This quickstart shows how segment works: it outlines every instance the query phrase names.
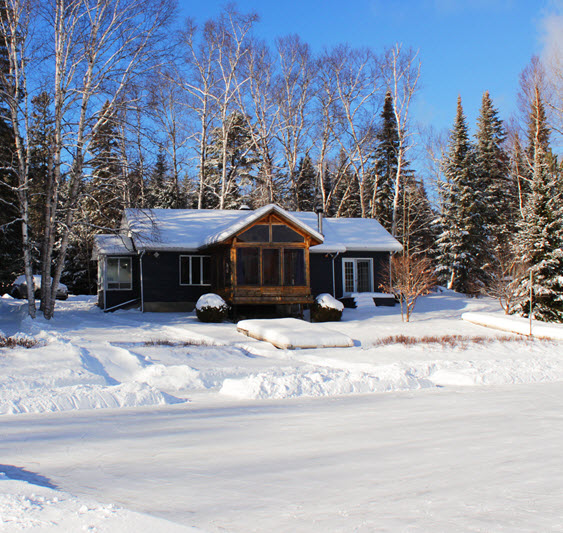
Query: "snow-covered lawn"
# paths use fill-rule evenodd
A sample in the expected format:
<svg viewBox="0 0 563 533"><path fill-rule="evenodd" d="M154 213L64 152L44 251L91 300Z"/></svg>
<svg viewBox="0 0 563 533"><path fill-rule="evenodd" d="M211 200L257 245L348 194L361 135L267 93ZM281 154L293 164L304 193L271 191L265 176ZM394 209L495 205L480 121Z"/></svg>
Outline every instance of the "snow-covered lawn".
<svg viewBox="0 0 563 533"><path fill-rule="evenodd" d="M532 340L461 320L462 313L474 313L490 324L504 317L493 301L440 292L421 299L409 324L401 323L399 308L375 307L369 298L361 298L359 309L345 309L342 322L322 324L353 339L354 347L284 350L238 333L235 324L202 324L191 314L159 314L134 311L101 312L90 297L72 297L58 304L53 321L27 319L22 301L0 298L0 330L9 336L22 332L40 341L36 348L0 348L0 421L2 425L0 472L0 528L44 524L58 531L91 526L100 531L127 531L125 523L138 524L130 530L155 531L148 516L131 514L118 506L210 531L244 531L505 530L516 531L563 530L557 503L563 495L563 460L559 451L562 434L563 352L561 342ZM393 342L400 335L427 339L419 343Z"/></svg>

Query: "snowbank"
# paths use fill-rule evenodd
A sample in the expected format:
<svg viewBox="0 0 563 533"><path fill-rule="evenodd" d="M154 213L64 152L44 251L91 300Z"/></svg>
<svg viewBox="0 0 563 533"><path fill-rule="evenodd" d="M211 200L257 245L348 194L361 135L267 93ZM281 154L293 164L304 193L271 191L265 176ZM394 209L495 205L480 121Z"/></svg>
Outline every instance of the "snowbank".
<svg viewBox="0 0 563 533"><path fill-rule="evenodd" d="M331 347L350 347L354 345L353 339L344 334L319 325L292 318L284 318L282 319L271 319L243 320L237 323L237 330L246 335L253 338L266 341L281 349L297 349Z"/></svg>
<svg viewBox="0 0 563 533"><path fill-rule="evenodd" d="M502 315L489 313L469 312L461 314L463 319L471 323L508 332L526 335L530 335L530 323L529 319L512 315ZM533 320L532 323L532 333L534 337L555 340L563 340L563 325L559 324L550 324Z"/></svg>
<svg viewBox="0 0 563 533"><path fill-rule="evenodd" d="M50 388L39 388L22 389L14 391L0 391L0 414L12 414L54 412L81 409L115 408L163 405L178 403L185 401L163 393L148 385L135 383L127 383L114 386L92 385L84 384L66 387Z"/></svg>

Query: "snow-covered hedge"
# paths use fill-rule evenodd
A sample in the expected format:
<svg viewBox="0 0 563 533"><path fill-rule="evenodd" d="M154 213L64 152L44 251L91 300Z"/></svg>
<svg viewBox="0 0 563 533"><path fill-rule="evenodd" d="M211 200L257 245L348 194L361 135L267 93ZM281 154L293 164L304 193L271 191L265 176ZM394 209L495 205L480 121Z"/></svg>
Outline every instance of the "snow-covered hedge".
<svg viewBox="0 0 563 533"><path fill-rule="evenodd" d="M199 320L203 322L214 322L218 323L223 321L228 315L228 306L224 300L219 295L212 293L208 293L201 296L196 303L196 314Z"/></svg>
<svg viewBox="0 0 563 533"><path fill-rule="evenodd" d="M327 293L323 293L317 296L311 308L311 319L313 322L317 322L340 321L344 307L343 303L337 300L331 295Z"/></svg>

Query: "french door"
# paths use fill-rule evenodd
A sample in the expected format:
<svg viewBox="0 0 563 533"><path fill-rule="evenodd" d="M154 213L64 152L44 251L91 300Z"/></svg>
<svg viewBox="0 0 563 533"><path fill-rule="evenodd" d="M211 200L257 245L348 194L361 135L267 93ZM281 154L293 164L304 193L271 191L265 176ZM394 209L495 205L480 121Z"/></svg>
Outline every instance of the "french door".
<svg viewBox="0 0 563 533"><path fill-rule="evenodd" d="M343 260L343 290L345 296L356 292L373 292L373 274L372 259L344 258Z"/></svg>

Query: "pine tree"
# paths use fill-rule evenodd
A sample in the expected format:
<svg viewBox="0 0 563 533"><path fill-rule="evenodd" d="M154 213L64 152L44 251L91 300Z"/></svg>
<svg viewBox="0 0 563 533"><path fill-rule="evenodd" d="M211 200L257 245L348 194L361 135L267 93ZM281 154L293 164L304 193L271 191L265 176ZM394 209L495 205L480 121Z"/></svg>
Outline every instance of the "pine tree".
<svg viewBox="0 0 563 533"><path fill-rule="evenodd" d="M212 131L205 168L206 183L204 185L203 208L218 208L221 203L221 195L224 194L224 209L237 209L243 204L247 205L252 204L253 188L256 182L255 169L260 163L260 159L255 152L252 137L248 129L248 122L238 111L227 117L229 124L226 151L226 182L223 189L222 179L223 171L223 148L222 128L216 128Z"/></svg>
<svg viewBox="0 0 563 533"><path fill-rule="evenodd" d="M474 170L474 154L468 135L468 131L460 97L458 97L457 110L453 129L450 134L449 150L443 163L443 170L446 180L442 188L442 211L440 219L441 232L437 241L437 257L438 267L437 272L449 289L465 293L475 293L482 282L482 272L479 268L480 258L483 254L481 239L482 227L480 216L481 210L478 193L475 188L476 182Z"/></svg>
<svg viewBox="0 0 563 533"><path fill-rule="evenodd" d="M50 108L52 100L48 93L43 92L32 99L32 105L31 122L29 135L30 149L30 166L29 170L30 182L30 236L33 243L34 255L34 262L37 266L40 259L38 251L44 244L46 198L51 198L52 194L50 189L53 169L52 147L53 139L53 125L54 119Z"/></svg>
<svg viewBox="0 0 563 533"><path fill-rule="evenodd" d="M115 113L106 102L101 112L102 118L97 129L94 131L90 149L93 156L91 162L92 178L87 186L88 196L87 208L89 212L89 223L100 229L109 228L117 228L121 219L124 206L125 188Z"/></svg>
<svg viewBox="0 0 563 533"><path fill-rule="evenodd" d="M161 149L158 153L155 165L150 175L148 184L146 186L146 205L150 208L173 208L177 205L178 201L176 197L176 187L173 179L170 175L169 168L166 162L165 152Z"/></svg>
<svg viewBox="0 0 563 533"><path fill-rule="evenodd" d="M531 176L530 191L524 207L524 214L518 235L520 255L524 264L528 266L533 276L532 297L531 307L534 317L543 321L556 322L563 322L563 280L561 274L563 270L563 200L561 186L558 180L557 167L549 145L549 131L546 121L544 107L539 91L536 89L531 105L529 120L527 153L531 168ZM527 276L522 281L520 288L521 302L515 310L527 315L530 308L530 300L528 296L530 288L530 281Z"/></svg>
<svg viewBox="0 0 563 533"><path fill-rule="evenodd" d="M317 174L309 156L307 155L301 159L297 171L297 177L295 181L296 187L296 191L297 211L313 211L315 202L315 186L317 182Z"/></svg>
<svg viewBox="0 0 563 533"><path fill-rule="evenodd" d="M387 230L391 231L393 212L393 202L398 160L399 138L396 119L393 107L393 99L390 91L387 91L381 116L382 123L376 138L377 144L374 155L374 167L370 178L371 192L370 211L372 216L377 219Z"/></svg>
<svg viewBox="0 0 563 533"><path fill-rule="evenodd" d="M333 178L334 183L334 187L331 204L331 210L332 216L357 218L361 217L361 204L359 183L356 175L350 170L350 166L345 152L341 150L335 174Z"/></svg>
<svg viewBox="0 0 563 533"><path fill-rule="evenodd" d="M429 200L423 183L415 177L414 172L409 171L405 173L400 193L400 209L398 213L397 230L397 238L403 246L404 254L409 255L418 255L423 254L429 256L434 255L436 238L435 225L436 214L433 209Z"/></svg>
<svg viewBox="0 0 563 533"><path fill-rule="evenodd" d="M479 193L480 216L483 227L482 237L486 256L481 258L481 268L486 268L507 246L514 236L515 232L517 198L513 196L514 191L510 186L510 182L508 178L508 158L502 146L506 136L504 128L488 92L483 95L476 136L475 159L476 187Z"/></svg>

